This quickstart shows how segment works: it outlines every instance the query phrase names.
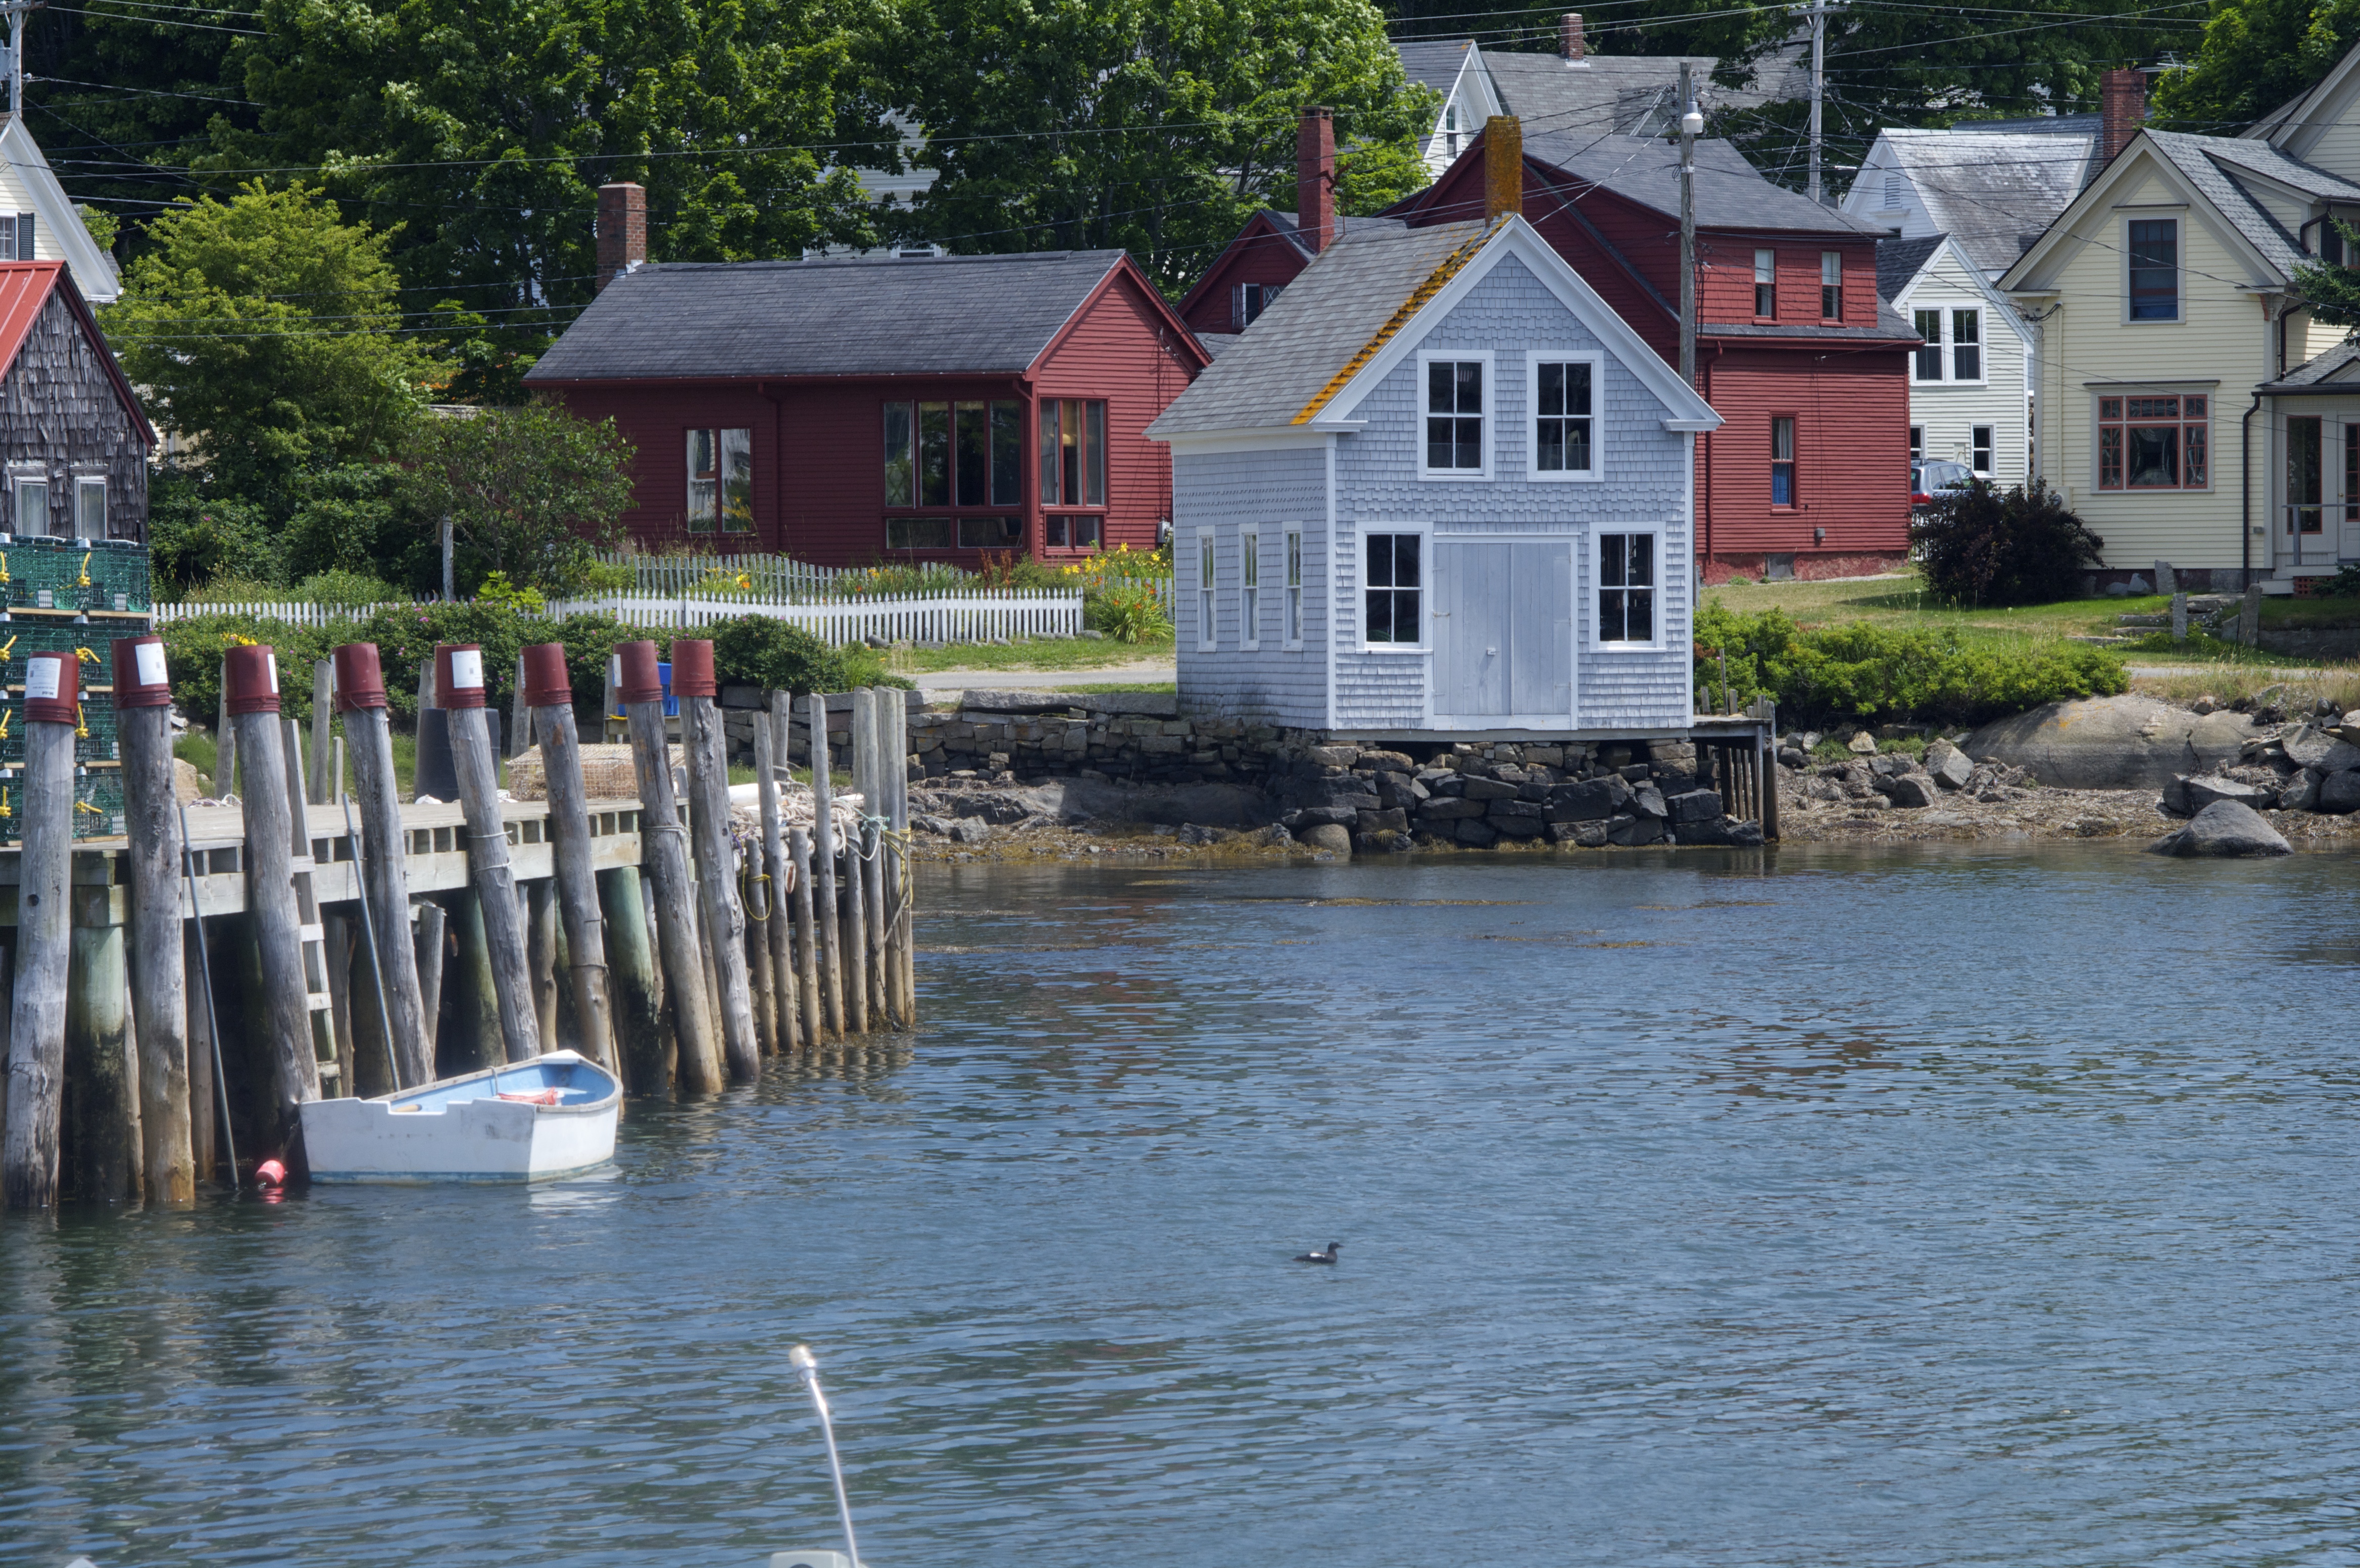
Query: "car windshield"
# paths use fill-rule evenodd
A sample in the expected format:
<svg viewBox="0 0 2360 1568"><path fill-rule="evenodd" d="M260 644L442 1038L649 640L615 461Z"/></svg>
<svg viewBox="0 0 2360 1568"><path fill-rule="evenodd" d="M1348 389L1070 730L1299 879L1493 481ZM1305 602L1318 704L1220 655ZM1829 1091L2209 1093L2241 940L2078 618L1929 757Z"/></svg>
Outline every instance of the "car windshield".
<svg viewBox="0 0 2360 1568"><path fill-rule="evenodd" d="M1971 471L1965 465L1949 462L1932 462L1924 466L1918 483L1919 489L1929 489L1962 486L1969 481Z"/></svg>

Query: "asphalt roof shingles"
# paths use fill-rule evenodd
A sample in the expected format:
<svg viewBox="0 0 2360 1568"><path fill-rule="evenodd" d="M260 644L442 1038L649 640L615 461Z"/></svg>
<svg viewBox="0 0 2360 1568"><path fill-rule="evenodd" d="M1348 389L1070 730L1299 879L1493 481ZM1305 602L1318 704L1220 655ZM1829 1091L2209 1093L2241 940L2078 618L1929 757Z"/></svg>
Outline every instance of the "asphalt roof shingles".
<svg viewBox="0 0 2360 1568"><path fill-rule="evenodd" d="M1818 233L1878 238L1886 232L1880 226L1820 205L1765 178L1730 141L1710 137L1696 142L1695 206L1698 224L1710 227ZM1677 144L1657 138L1526 131L1525 154L1676 219L1680 209Z"/></svg>

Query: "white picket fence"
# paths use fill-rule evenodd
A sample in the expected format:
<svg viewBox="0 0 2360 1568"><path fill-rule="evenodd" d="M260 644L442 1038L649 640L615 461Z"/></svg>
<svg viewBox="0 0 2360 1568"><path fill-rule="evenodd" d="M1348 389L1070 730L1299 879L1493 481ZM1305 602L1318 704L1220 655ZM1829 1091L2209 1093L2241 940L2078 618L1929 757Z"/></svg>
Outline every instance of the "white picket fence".
<svg viewBox="0 0 2360 1568"><path fill-rule="evenodd" d="M866 640L962 642L1019 637L1072 637L1083 630L1083 595L1077 589L957 591L903 596L880 596L799 604L768 603L750 595L719 598L625 595L552 601L544 613L554 621L590 613L611 615L628 626L684 630L748 615L760 615L795 624L833 646ZM316 628L362 618L381 609L426 609L430 606L385 605L360 610L299 603L158 603L153 612L158 624L218 614Z"/></svg>
<svg viewBox="0 0 2360 1568"><path fill-rule="evenodd" d="M657 555L604 551L596 556L603 565L627 566L635 573L635 596L674 598L694 592L702 597L720 580L747 577L751 596L771 603L829 594L836 580L847 575L846 569L822 567L772 554Z"/></svg>

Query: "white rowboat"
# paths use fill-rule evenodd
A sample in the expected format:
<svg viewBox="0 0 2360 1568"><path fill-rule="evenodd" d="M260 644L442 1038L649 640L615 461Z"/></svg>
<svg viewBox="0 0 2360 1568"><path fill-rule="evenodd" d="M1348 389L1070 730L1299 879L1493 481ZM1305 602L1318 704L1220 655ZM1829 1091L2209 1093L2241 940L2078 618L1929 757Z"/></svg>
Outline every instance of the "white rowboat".
<svg viewBox="0 0 2360 1568"><path fill-rule="evenodd" d="M311 1179L326 1183L529 1182L578 1174L612 1158L622 1089L615 1076L575 1052L560 1050L523 1062L470 1074L382 1097L314 1101L300 1107Z"/></svg>

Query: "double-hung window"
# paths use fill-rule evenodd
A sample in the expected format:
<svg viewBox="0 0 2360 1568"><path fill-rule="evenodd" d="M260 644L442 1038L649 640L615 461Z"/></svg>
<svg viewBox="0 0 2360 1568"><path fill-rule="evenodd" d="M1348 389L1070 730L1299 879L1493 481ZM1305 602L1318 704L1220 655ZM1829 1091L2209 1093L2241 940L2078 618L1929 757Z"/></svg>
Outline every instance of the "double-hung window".
<svg viewBox="0 0 2360 1568"><path fill-rule="evenodd" d="M1913 323L1916 332L1925 342L1913 352L1912 378L1921 382L1938 382L1942 378L1943 355L1942 312L1937 308L1913 310Z"/></svg>
<svg viewBox="0 0 2360 1568"><path fill-rule="evenodd" d="M35 214L0 214L0 259L32 260L36 258L36 242L37 222Z"/></svg>
<svg viewBox="0 0 2360 1568"><path fill-rule="evenodd" d="M1655 537L1653 533L1607 533L1600 536L1597 639L1601 644L1651 645L1655 642Z"/></svg>
<svg viewBox="0 0 2360 1568"><path fill-rule="evenodd" d="M1303 641L1303 532L1299 530L1287 530L1284 535L1285 599L1284 606L1284 640L1287 647L1300 647Z"/></svg>
<svg viewBox="0 0 2360 1568"><path fill-rule="evenodd" d="M1821 317L1826 320L1840 320L1842 316L1842 256L1839 251L1822 251L1821 256L1821 278L1820 297Z"/></svg>
<svg viewBox="0 0 2360 1568"><path fill-rule="evenodd" d="M1421 641L1422 536L1416 533L1371 532L1365 536L1364 616L1364 641L1369 644L1417 645Z"/></svg>
<svg viewBox="0 0 2360 1568"><path fill-rule="evenodd" d="M1554 353L1545 350L1534 352L1528 396L1533 409L1532 475L1539 478L1597 478L1597 405L1602 365L1600 356Z"/></svg>
<svg viewBox="0 0 2360 1568"><path fill-rule="evenodd" d="M14 497L12 529L19 536L40 537L51 532L50 488L47 477L30 477L13 480Z"/></svg>
<svg viewBox="0 0 2360 1568"><path fill-rule="evenodd" d="M2289 416L2286 422L2287 481L2286 486L2287 524L2289 533L2311 536L2323 532L2324 507L2324 454L2322 418L2317 415Z"/></svg>
<svg viewBox="0 0 2360 1568"><path fill-rule="evenodd" d="M1420 356L1423 369L1424 474L1426 477L1479 478L1489 475L1489 447L1486 403L1491 356Z"/></svg>
<svg viewBox="0 0 2360 1568"><path fill-rule="evenodd" d="M1914 463L1922 461L1924 456L1924 426L1918 424L1908 426L1909 453L1910 460Z"/></svg>
<svg viewBox="0 0 2360 1568"><path fill-rule="evenodd" d="M1279 300L1284 285L1258 283L1237 284L1232 299L1232 316L1234 330L1242 332Z"/></svg>
<svg viewBox="0 0 2360 1568"><path fill-rule="evenodd" d="M1950 311L1951 329L1950 341L1952 380L1963 382L1983 380L1982 311L1974 308L1959 308Z"/></svg>
<svg viewBox="0 0 2360 1568"><path fill-rule="evenodd" d="M108 536L108 511L107 479L102 476L77 476L75 482L75 538L88 541L105 540Z"/></svg>
<svg viewBox="0 0 2360 1568"><path fill-rule="evenodd" d="M1776 313L1775 251L1768 248L1758 248L1754 251L1754 313L1758 318L1775 318Z"/></svg>
<svg viewBox="0 0 2360 1568"><path fill-rule="evenodd" d="M2142 489L2202 489L2209 488L2209 397L2205 395L2148 395L2098 398L2098 488L2103 490Z"/></svg>
<svg viewBox="0 0 2360 1568"><path fill-rule="evenodd" d="M1771 418L1770 466L1771 499L1773 506L1791 506L1796 504L1796 461L1795 416L1781 415Z"/></svg>
<svg viewBox="0 0 2360 1568"><path fill-rule="evenodd" d="M686 431L686 528L690 532L746 532L752 530L752 459L750 429L707 428Z"/></svg>
<svg viewBox="0 0 2360 1568"><path fill-rule="evenodd" d="M1211 652L1217 647L1215 615L1216 576L1215 533L1210 529L1197 531L1197 646L1199 652Z"/></svg>
<svg viewBox="0 0 2360 1568"><path fill-rule="evenodd" d="M1989 477L1993 468L1994 439L1994 426L1979 424L1971 426L1970 455L1972 471L1977 476Z"/></svg>
<svg viewBox="0 0 2360 1568"><path fill-rule="evenodd" d="M2134 322L2180 320L2179 221L2175 219L2134 220L2127 224L2127 319Z"/></svg>
<svg viewBox="0 0 2360 1568"><path fill-rule="evenodd" d="M1259 649L1259 532L1251 527L1240 527L1240 647L1247 650Z"/></svg>
<svg viewBox="0 0 2360 1568"><path fill-rule="evenodd" d="M2360 522L2360 423L2346 423L2343 429L2344 456L2343 519L2346 527Z"/></svg>

